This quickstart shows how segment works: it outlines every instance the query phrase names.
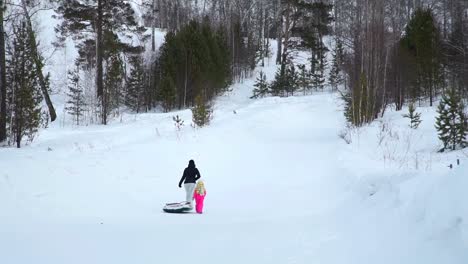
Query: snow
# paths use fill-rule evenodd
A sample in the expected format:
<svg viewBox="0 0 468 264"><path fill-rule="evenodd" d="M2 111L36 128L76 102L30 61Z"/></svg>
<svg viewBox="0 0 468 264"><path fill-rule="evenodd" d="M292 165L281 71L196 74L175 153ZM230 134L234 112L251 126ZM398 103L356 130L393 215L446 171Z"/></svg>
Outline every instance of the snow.
<svg viewBox="0 0 468 264"><path fill-rule="evenodd" d="M386 149L376 148L378 123L353 134L353 142L349 145L337 135L344 124L337 94L319 93L309 96L249 100L252 80L248 80L217 100L212 125L203 129L190 128L190 111L159 114L125 115L108 126L64 127L55 126L43 131L32 145L21 149L1 149L0 198L0 254L4 263L183 263L187 262L224 263L254 262L266 263L465 263L468 259L467 209L466 200L467 173L466 158L451 171L445 162L464 153L436 154L437 142L431 127L432 109L421 109L423 122L415 134L421 133L421 138L414 150L434 155L430 168L423 164L417 171L414 167L384 161L381 155ZM190 158L195 159L208 189L204 214L173 215L160 212L165 203L183 200L184 192L176 186L183 169ZM398 134L410 130L399 112L389 112L388 116ZM171 118L177 113L188 124L177 133ZM405 153L401 142L395 156Z"/></svg>
<svg viewBox="0 0 468 264"><path fill-rule="evenodd" d="M466 188L468 184L467 151L437 153L440 147L434 127L435 109L430 107L417 107L423 121L417 131L408 127L409 120L401 116L408 110L398 111L388 110L384 117L360 129L346 129L340 97L336 93L318 92L308 96L278 97L251 100L253 84L259 70L263 70L271 81L276 70L273 57L263 69L258 68L252 78L233 85L231 91L218 98L214 105L214 119L209 127L198 129L191 128L191 114L189 110L167 113L125 114L106 126L94 125L75 127L65 122L51 124L51 128L41 131L33 143L21 149L0 148L0 263L70 264L95 263L342 263L425 263L468 263L468 210ZM184 190L176 187L189 158L195 160L207 188L204 214L164 214L161 208L168 202L179 202L185 198ZM186 124L178 133L171 118L178 114ZM164 33L158 32L158 40L162 40Z"/></svg>

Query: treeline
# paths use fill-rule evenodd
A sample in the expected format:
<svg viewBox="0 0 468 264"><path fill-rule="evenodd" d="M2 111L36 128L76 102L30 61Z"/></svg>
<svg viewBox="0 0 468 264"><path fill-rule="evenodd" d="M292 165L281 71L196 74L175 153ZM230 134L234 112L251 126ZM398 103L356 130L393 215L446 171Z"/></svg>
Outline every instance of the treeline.
<svg viewBox="0 0 468 264"><path fill-rule="evenodd" d="M38 129L42 126L46 127L48 122L56 120L56 113L50 97L50 76L43 73L44 60L39 51L35 30L31 17L40 6L40 1L19 0L10 2L0 1L0 144L15 145L19 148L24 140L32 141ZM47 106L48 111L43 110L43 103Z"/></svg>
<svg viewBox="0 0 468 264"><path fill-rule="evenodd" d="M468 33L468 3L462 0L444 1L385 1L381 0L371 1L362 0L342 1L336 0L334 10L334 29L337 42L345 47L344 59L338 68L346 75L344 98L347 104L346 115L349 122L358 126L368 123L384 113L388 106L393 106L399 111L406 104L428 104L432 106L437 99L448 90L453 90L466 100L468 96Z"/></svg>
<svg viewBox="0 0 468 264"><path fill-rule="evenodd" d="M125 108L137 112L144 112L159 108L166 111L194 106L197 96L206 105L232 81L239 81L249 75L255 64L255 52L259 46L253 46L239 26L239 22L233 21L226 23L202 14L192 15L181 15L189 10L177 5L177 23L160 24L164 16L157 6L164 3L156 1L143 1L143 6L139 7L143 14L144 27L137 22L139 20L132 5L119 0L104 0L94 1L75 0L71 1L57 1L56 10L58 17L64 21L57 29L60 37L58 45L71 35L77 44L79 56L76 62L77 69L70 73L70 97L68 110L78 125L81 118L106 124L109 118L119 115ZM156 51L155 27L166 27L167 33L161 48ZM95 84L89 83L89 75L97 79ZM151 40L151 49L146 51L149 42ZM82 107L77 106L82 102Z"/></svg>

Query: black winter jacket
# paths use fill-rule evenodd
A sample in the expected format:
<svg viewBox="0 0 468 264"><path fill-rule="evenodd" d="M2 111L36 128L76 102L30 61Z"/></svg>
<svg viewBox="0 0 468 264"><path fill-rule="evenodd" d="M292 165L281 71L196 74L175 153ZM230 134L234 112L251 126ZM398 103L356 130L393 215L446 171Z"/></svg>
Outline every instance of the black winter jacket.
<svg viewBox="0 0 468 264"><path fill-rule="evenodd" d="M196 168L194 163L190 162L188 167L186 168L185 169L182 177L179 183L179 187L183 186L182 185L182 183L195 183L199 178L200 180L201 176L199 170Z"/></svg>

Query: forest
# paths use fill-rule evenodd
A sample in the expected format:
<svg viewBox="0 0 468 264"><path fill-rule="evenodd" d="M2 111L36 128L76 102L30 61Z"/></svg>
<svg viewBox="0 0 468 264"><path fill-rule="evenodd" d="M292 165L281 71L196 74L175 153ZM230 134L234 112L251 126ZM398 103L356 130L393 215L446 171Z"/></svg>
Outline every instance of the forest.
<svg viewBox="0 0 468 264"><path fill-rule="evenodd" d="M439 117L441 130L454 114L462 138L467 129L464 107L468 99L468 1L464 0L185 0L148 0L132 1L110 0L0 0L0 142L20 147L22 139L32 140L37 130L56 120L57 115L51 95L58 89L50 81L55 72L44 72L45 57L41 54L40 30L36 25L38 13L45 10L53 11L52 19L56 22L54 47L59 50L71 39L79 55L68 73L66 110L76 124L92 123L105 125L125 111L138 113L152 111L168 112L188 108L197 109L201 119L208 122L212 100L229 89L230 85L252 77L255 67L265 65L265 60L272 56L272 42L276 41L276 58L272 58L279 67L273 82L267 82L263 73L259 74L252 97L305 95L324 90L340 93L345 105L344 114L350 126L363 126L382 116L389 107L398 110L409 104L413 110L418 106L438 104L440 99L452 108ZM295 64L297 50L308 53L307 63ZM164 43L156 43L155 33L165 31ZM457 144L464 144L460 138Z"/></svg>

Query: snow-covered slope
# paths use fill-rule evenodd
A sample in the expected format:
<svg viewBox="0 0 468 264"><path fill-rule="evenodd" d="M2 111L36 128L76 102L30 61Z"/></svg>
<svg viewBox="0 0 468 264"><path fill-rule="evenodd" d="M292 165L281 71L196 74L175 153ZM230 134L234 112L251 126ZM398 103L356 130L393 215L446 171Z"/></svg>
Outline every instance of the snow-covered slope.
<svg viewBox="0 0 468 264"><path fill-rule="evenodd" d="M408 151L433 156L429 166L421 160L418 170L408 162L399 163L398 158L405 153L404 134L410 131L400 113L388 113L383 122L392 126L393 132L382 140L378 135L382 127L377 124L351 133L352 144L347 144L339 137L344 124L339 98L335 94L321 93L303 97L250 99L253 80L247 80L217 100L212 125L197 131L189 126L191 115L189 111L160 114L125 115L108 126L68 127L53 126L43 131L32 145L21 149L0 149L0 255L4 263L262 263L467 263L468 255L466 190L468 170L462 158L462 165L450 170L446 167L448 160L464 153L436 154L437 143L431 127L432 110L424 108L422 127L414 132L416 139L426 138ZM190 158L195 159L208 188L204 214L173 215L160 212L165 202L184 200L184 191L176 187L181 173ZM172 119L176 113L187 123L181 132L176 132ZM265 71L271 76L276 66L270 64ZM394 155L391 163L385 157L385 150Z"/></svg>
<svg viewBox="0 0 468 264"><path fill-rule="evenodd" d="M125 114L107 126L74 127L57 123L40 132L33 144L20 149L0 149L0 261L7 264L30 263L40 264L125 263L348 263L425 263L468 263L468 210L466 189L468 185L467 152L437 153L439 144L433 127L435 112L432 108L421 108L423 122L418 130L409 129L401 112L388 111L385 117L362 129L346 129L340 100L337 94L322 92L307 96L250 100L254 79L249 79L232 87L232 91L218 98L214 106L214 119L209 127L197 129L190 128L191 114L189 110L170 113ZM185 194L177 185L183 169L192 157L196 161L208 189L204 214L175 215L162 213L163 203L184 200ZM49 64L51 71L71 63L68 50L61 65L56 54ZM180 132L176 131L172 118L178 114L187 124ZM263 69L271 80L276 69L273 60ZM458 158L462 165L455 165Z"/></svg>

